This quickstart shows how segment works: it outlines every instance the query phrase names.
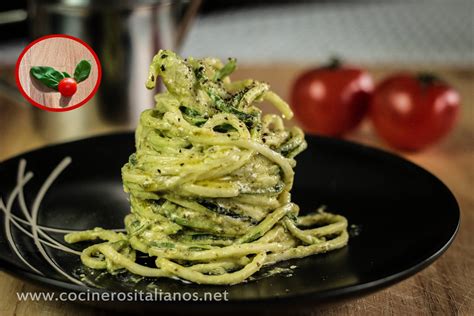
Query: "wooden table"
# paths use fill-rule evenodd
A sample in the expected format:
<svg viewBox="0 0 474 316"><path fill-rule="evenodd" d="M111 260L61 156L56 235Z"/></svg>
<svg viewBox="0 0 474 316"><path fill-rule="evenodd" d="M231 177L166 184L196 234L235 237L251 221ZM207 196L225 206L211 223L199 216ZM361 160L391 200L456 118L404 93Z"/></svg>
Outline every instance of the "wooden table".
<svg viewBox="0 0 474 316"><path fill-rule="evenodd" d="M362 298L342 303L337 303L314 310L314 314L321 312L333 315L385 314L406 315L474 315L474 197L473 193L474 161L474 69L439 68L435 71L456 87L460 91L463 101L461 117L455 129L447 138L437 145L418 154L407 154L399 153L430 171L444 181L454 193L461 207L462 219L460 231L452 245L442 257L429 267L412 277L389 288ZM13 103L0 96L0 160L21 152L51 142L51 136L44 137L32 125L34 111L29 105ZM0 272L0 315L36 315L41 312L45 315L100 315L105 313L96 309L64 302L18 302L16 292L21 291L41 291L42 289ZM250 77L269 82L275 91L287 98L290 84L303 67L296 65L271 65L263 67L241 67L235 77L240 78ZM369 124L365 122L359 130L347 138L351 140L390 150L376 138ZM401 67L370 66L369 68L377 80ZM124 128L100 124L79 132L77 136ZM61 136L55 135L55 141L72 137L69 135Z"/></svg>

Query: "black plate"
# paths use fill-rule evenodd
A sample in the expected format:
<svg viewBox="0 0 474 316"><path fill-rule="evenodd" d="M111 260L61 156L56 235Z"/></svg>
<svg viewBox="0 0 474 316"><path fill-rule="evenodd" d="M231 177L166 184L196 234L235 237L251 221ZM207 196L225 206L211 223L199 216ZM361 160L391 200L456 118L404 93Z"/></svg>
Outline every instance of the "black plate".
<svg viewBox="0 0 474 316"><path fill-rule="evenodd" d="M319 137L308 137L308 149L298 157L293 199L303 210L313 210L322 204L327 205L329 210L345 215L351 225L351 238L347 247L330 253L281 263L279 267L287 268L296 265L291 271L262 278L263 271L253 281L229 287L186 284L176 280L162 279L153 283L164 292L213 292L228 291L230 301L220 306L254 306L265 306L269 303L312 303L343 296L365 293L404 279L430 264L446 250L457 232L460 214L455 198L444 184L425 170L399 157L371 148L343 141ZM16 183L20 160L27 160L26 170L35 173L24 189L25 202L31 212L40 187L56 166L66 157L72 157L72 163L60 174L39 204L38 223L43 227L73 229L86 229L98 226L109 228L123 228L123 217L130 211L121 183L120 169L134 149L132 133L103 136L47 147L15 157L0 164L0 194L6 203ZM32 239L10 222L5 225L6 217L2 213L0 232L0 261L2 268L25 279L68 291L85 291L87 287L75 284L55 269L41 254ZM84 272L89 280L104 290L116 291L146 288L151 280L145 280L135 285L124 276L103 276L96 281L90 270L83 269L78 257L44 245L45 254L62 271L74 277ZM37 273L20 260L8 239L6 226L10 227L13 242L23 259L42 273ZM18 197L12 204L12 213L24 219ZM192 304L154 302L152 306L159 304L174 308L183 308ZM62 234L47 232L53 238L62 242ZM29 233L31 227L21 224Z"/></svg>

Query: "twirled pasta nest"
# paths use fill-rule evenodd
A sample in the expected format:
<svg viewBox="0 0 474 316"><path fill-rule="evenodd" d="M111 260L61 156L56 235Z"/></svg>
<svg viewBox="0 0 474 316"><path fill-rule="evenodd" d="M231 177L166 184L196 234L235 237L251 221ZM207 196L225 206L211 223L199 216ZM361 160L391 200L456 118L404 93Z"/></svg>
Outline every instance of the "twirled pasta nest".
<svg viewBox="0 0 474 316"><path fill-rule="evenodd" d="M176 277L201 284L236 284L245 280L264 266L293 258L299 258L340 248L348 243L347 222L344 217L321 211L298 217L299 207L291 201L290 192L294 179L295 156L306 148L303 132L298 128L285 129L282 117L274 114L263 115L255 104L265 100L271 103L288 119L292 117L291 109L281 98L269 90L268 84L252 80L231 82L228 76L236 68L236 61L232 58L224 65L220 60L212 58L184 60L171 51L161 50L153 59L146 86L153 89L159 76L168 90L156 95L156 107L142 113L136 132L136 150L122 169L124 189L130 194L131 212L125 219L126 234L105 230L100 228L66 235L65 240L70 243L98 239L106 241L89 247L82 252L81 259L86 266L115 273L127 270L138 275L150 277ZM147 267L136 262L136 251L156 258L156 268Z"/></svg>

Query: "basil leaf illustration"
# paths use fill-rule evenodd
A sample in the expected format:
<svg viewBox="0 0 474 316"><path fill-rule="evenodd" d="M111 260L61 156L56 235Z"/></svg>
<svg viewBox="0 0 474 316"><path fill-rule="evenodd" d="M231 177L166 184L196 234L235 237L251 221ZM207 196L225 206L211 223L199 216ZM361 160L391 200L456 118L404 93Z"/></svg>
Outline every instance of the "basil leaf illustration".
<svg viewBox="0 0 474 316"><path fill-rule="evenodd" d="M57 90L58 85L61 80L65 78L63 73L60 72L51 67L45 66L33 66L30 70L30 74L45 85L50 88Z"/></svg>
<svg viewBox="0 0 474 316"><path fill-rule="evenodd" d="M71 78L71 76L66 72L62 72L62 74L63 74L65 78Z"/></svg>
<svg viewBox="0 0 474 316"><path fill-rule="evenodd" d="M89 61L85 60L81 60L77 65L74 72L74 79L75 79L77 83L81 82L87 79L91 71L91 64Z"/></svg>

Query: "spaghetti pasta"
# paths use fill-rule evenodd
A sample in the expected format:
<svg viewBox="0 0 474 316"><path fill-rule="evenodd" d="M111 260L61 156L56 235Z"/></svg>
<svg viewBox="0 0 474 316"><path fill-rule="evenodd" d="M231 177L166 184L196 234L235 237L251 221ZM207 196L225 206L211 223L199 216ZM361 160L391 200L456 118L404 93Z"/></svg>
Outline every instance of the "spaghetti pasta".
<svg viewBox="0 0 474 316"><path fill-rule="evenodd" d="M96 228L92 230L67 234L64 239L69 243L99 239L104 241L82 250L81 260L86 266L115 273L126 270L139 275L151 277L175 277L202 284L236 284L244 281L264 266L293 258L299 258L344 247L348 242L347 219L321 210L312 214L298 217L299 207L291 201L290 191L293 184L295 156L306 148L303 131L298 128L285 129L282 116L269 114L263 116L256 104L265 100L272 102L287 120L292 117L291 108L278 96L269 90L268 84L252 80L230 82L229 75L237 66L234 58L225 63L213 58L196 59L190 58L184 60L171 51L162 50L153 58L146 87L152 89L160 76L168 91L157 94L155 108L143 111L135 135L136 149L122 169L123 187L130 197L131 213L125 217L126 234ZM137 251L157 259L153 268L136 263Z"/></svg>

